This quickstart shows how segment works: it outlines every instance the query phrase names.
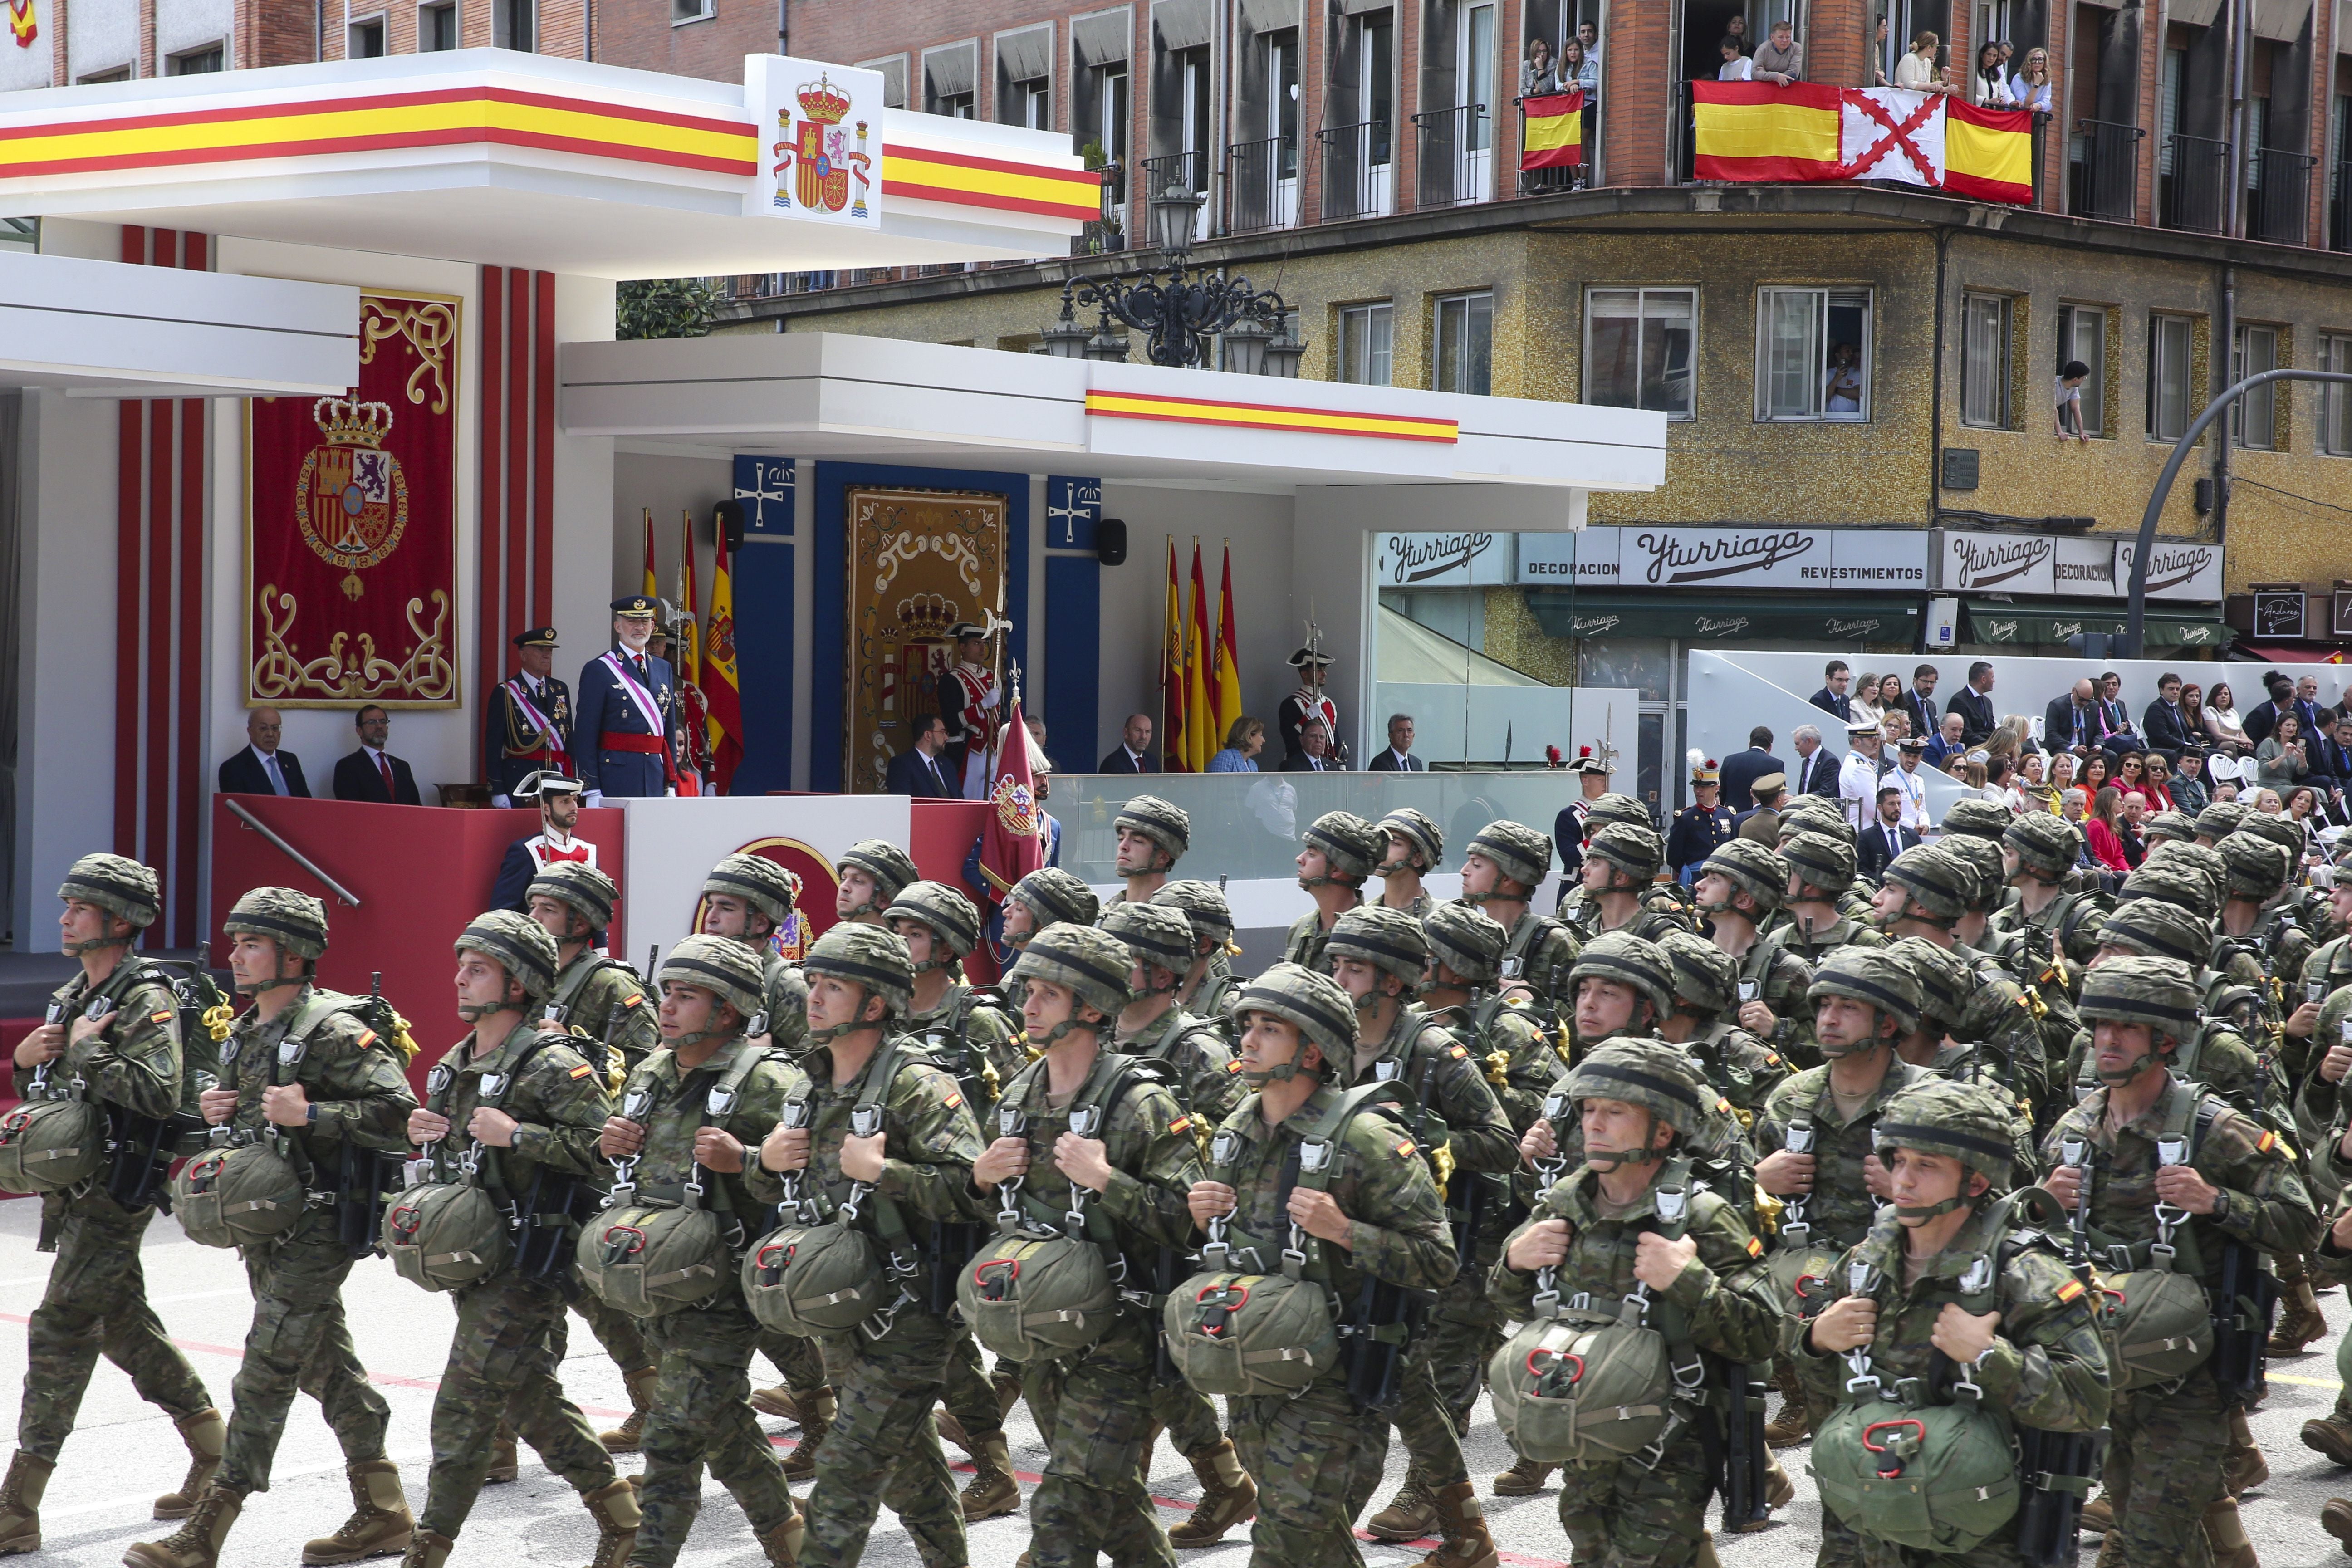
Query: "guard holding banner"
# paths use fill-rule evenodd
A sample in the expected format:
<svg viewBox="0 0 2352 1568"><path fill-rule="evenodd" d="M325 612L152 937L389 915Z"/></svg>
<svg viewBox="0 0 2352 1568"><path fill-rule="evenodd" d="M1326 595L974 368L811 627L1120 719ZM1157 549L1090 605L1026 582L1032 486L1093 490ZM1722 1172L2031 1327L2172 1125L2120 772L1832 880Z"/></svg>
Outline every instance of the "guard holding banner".
<svg viewBox="0 0 2352 1568"><path fill-rule="evenodd" d="M579 737L575 759L585 791L584 805L596 805L606 794L618 798L657 797L675 793L677 774L669 740L677 701L677 680L669 661L648 652L659 601L640 594L611 602L617 647L583 667L575 730Z"/></svg>

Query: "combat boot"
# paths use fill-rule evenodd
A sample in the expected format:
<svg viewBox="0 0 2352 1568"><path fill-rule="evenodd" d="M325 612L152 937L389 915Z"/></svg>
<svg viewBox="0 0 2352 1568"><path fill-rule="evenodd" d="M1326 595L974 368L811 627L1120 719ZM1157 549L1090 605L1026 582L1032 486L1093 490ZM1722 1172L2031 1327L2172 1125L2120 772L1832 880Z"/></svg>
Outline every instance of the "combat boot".
<svg viewBox="0 0 2352 1568"><path fill-rule="evenodd" d="M803 1542L805 1524L804 1515L796 1510L793 1517L758 1538L771 1568L797 1568L798 1555Z"/></svg>
<svg viewBox="0 0 2352 1568"><path fill-rule="evenodd" d="M2343 1499L2331 1499L2323 1508L2319 1516L2322 1526L2328 1533L2337 1539L2346 1552L2352 1553L2352 1502Z"/></svg>
<svg viewBox="0 0 2352 1568"><path fill-rule="evenodd" d="M798 1425L801 1417L796 1400L787 1386L778 1386L755 1390L749 1395L749 1404L761 1415L781 1418Z"/></svg>
<svg viewBox="0 0 2352 1568"><path fill-rule="evenodd" d="M133 1543L128 1550L123 1560L126 1568L219 1568L221 1547L242 1510L244 1494L213 1485L204 1493L191 1515L178 1531L160 1542Z"/></svg>
<svg viewBox="0 0 2352 1568"><path fill-rule="evenodd" d="M1790 1367L1777 1373L1775 1386L1782 1400L1781 1409L1767 1425L1765 1430L1768 1446L1774 1447L1789 1447L1805 1441L1811 1433L1810 1422L1803 1388Z"/></svg>
<svg viewBox="0 0 2352 1568"><path fill-rule="evenodd" d="M161 1521L188 1518L221 1463L227 1427L218 1410L210 1408L174 1421L192 1457L190 1468L179 1489L158 1498L153 1504L153 1517Z"/></svg>
<svg viewBox="0 0 2352 1568"><path fill-rule="evenodd" d="M627 1479L620 1479L583 1495L583 1502L599 1527L597 1548L588 1568L624 1568L636 1539L642 1517L635 1489Z"/></svg>
<svg viewBox="0 0 2352 1568"><path fill-rule="evenodd" d="M1017 1511L1022 1500L1018 1482L1013 1472L1007 1440L1002 1431L980 1441L974 1458L975 1473L961 1493L961 1509L967 1523Z"/></svg>
<svg viewBox="0 0 2352 1568"><path fill-rule="evenodd" d="M2111 1497L2103 1490L2099 1495L2086 1501L2079 1512L2077 1528L2083 1532L2105 1534L2113 1530L2113 1505Z"/></svg>
<svg viewBox="0 0 2352 1568"><path fill-rule="evenodd" d="M2267 1343L2267 1353L2275 1356L2297 1354L2311 1343L2325 1337L2329 1328L2319 1308L2308 1279L2298 1279L2286 1284L2284 1309Z"/></svg>
<svg viewBox="0 0 2352 1568"><path fill-rule="evenodd" d="M1496 1478L1492 1489L1497 1496L1521 1496L1535 1495L1544 1490L1549 1475L1558 1467L1520 1458L1508 1470Z"/></svg>
<svg viewBox="0 0 2352 1568"><path fill-rule="evenodd" d="M1218 1542L1232 1527L1253 1518L1256 1512L1257 1485L1241 1466L1230 1439L1221 1439L1215 1447L1185 1456L1203 1490L1189 1520L1167 1531L1171 1546L1189 1549L1210 1546Z"/></svg>
<svg viewBox="0 0 2352 1568"><path fill-rule="evenodd" d="M1410 1466L1403 1486L1391 1504L1366 1521L1367 1531L1383 1542L1398 1542L1418 1541L1432 1532L1439 1519L1436 1499L1426 1486L1417 1466Z"/></svg>
<svg viewBox="0 0 2352 1568"><path fill-rule="evenodd" d="M1423 1568L1497 1568L1499 1556L1471 1481L1465 1480L1436 1489L1430 1499L1444 1545L1423 1560Z"/></svg>
<svg viewBox="0 0 2352 1568"><path fill-rule="evenodd" d="M2258 1568L2257 1554L2244 1530L2236 1500L2225 1495L2208 1507L2203 1517L2203 1526L2212 1554L2215 1568Z"/></svg>
<svg viewBox="0 0 2352 1568"><path fill-rule="evenodd" d="M407 1550L415 1526L401 1487L397 1465L390 1460L356 1461L346 1466L355 1511L332 1534L305 1542L301 1560L306 1568L320 1568L398 1553Z"/></svg>
<svg viewBox="0 0 2352 1568"><path fill-rule="evenodd" d="M19 1448L13 1455L5 1482L0 1482L0 1555L37 1552L42 1547L38 1510L55 1461L39 1458Z"/></svg>
<svg viewBox="0 0 2352 1568"><path fill-rule="evenodd" d="M2229 1496L2239 1497L2263 1485L2270 1479L2270 1469L2262 1447L2254 1441L2245 1410L2234 1407L2231 1415L2230 1426L2231 1443L2223 1458L2225 1489Z"/></svg>
<svg viewBox="0 0 2352 1568"><path fill-rule="evenodd" d="M501 1421L493 1439L490 1460L484 1475L484 1484L509 1483L517 1480L520 1473L518 1438L510 1421Z"/></svg>
<svg viewBox="0 0 2352 1568"><path fill-rule="evenodd" d="M943 1405L934 1411L934 1426L943 1443L951 1444L977 1462L981 1457L979 1450L959 1419Z"/></svg>
<svg viewBox="0 0 2352 1568"><path fill-rule="evenodd" d="M996 1395L1001 1418L1008 1415L1024 1395L1020 1374L1001 1361L991 1369L990 1383Z"/></svg>
<svg viewBox="0 0 2352 1568"><path fill-rule="evenodd" d="M400 1568L444 1568L454 1548L454 1540L433 1531L420 1529L415 1532L402 1559Z"/></svg>
<svg viewBox="0 0 2352 1568"><path fill-rule="evenodd" d="M2352 1467L2352 1424L2339 1416L2332 1415L2307 1420L2301 1429L2301 1439L2305 1446L2322 1455L2336 1465Z"/></svg>
<svg viewBox="0 0 2352 1568"><path fill-rule="evenodd" d="M641 1445L643 1426L654 1391L657 1374L656 1368L642 1368L626 1373L625 1379L633 1411L618 1427L600 1435L600 1441L609 1453L638 1452Z"/></svg>
<svg viewBox="0 0 2352 1568"><path fill-rule="evenodd" d="M814 1477L819 1450L837 1413L837 1401L833 1391L828 1387L812 1392L809 1407L802 1415L801 1435L793 1449L782 1460L782 1472L787 1480L804 1480Z"/></svg>

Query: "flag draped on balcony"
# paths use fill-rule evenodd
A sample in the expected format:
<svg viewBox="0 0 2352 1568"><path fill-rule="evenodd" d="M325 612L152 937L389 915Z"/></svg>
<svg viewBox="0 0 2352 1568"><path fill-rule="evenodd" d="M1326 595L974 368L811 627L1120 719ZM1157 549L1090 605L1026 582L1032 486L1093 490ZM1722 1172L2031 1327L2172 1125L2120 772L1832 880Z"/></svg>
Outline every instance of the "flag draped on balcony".
<svg viewBox="0 0 2352 1568"><path fill-rule="evenodd" d="M1524 125L1521 166L1522 170L1580 166L1584 161L1582 139L1583 95L1580 89L1565 92L1531 96L1521 100Z"/></svg>
<svg viewBox="0 0 2352 1568"><path fill-rule="evenodd" d="M1802 82L1783 88L1763 83L1694 82L1694 172L1697 178L1740 183L1805 183L1867 180L1914 184L1979 200L2022 204L2032 200L2032 117L2028 110L1977 108L1947 95L1896 89L1842 89Z"/></svg>
<svg viewBox="0 0 2352 1568"><path fill-rule="evenodd" d="M1811 182L1841 179L1841 89L1802 83L1784 89L1767 84L1694 81L1694 172L1696 178L1740 182Z"/></svg>
<svg viewBox="0 0 2352 1568"><path fill-rule="evenodd" d="M1947 106L1945 190L1970 198L2024 205L2033 198L2033 142L2030 110L1989 109L1954 101Z"/></svg>

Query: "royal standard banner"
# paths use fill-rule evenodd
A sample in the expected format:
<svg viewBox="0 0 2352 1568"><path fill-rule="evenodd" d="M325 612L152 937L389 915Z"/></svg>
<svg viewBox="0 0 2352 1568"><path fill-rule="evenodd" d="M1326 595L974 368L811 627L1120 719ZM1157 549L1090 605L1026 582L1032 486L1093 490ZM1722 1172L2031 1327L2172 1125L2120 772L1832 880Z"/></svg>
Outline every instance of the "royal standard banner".
<svg viewBox="0 0 2352 1568"><path fill-rule="evenodd" d="M452 297L362 294L360 384L343 397L253 399L247 405L247 703L286 707L456 707L458 702L455 527L457 443L459 300Z"/></svg>

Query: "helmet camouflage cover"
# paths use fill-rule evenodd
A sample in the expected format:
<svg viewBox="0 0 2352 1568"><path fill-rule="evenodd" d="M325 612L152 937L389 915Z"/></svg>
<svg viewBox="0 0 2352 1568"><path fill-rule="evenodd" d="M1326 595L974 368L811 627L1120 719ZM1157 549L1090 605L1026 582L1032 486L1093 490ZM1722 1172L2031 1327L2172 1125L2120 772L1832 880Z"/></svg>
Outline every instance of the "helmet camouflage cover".
<svg viewBox="0 0 2352 1568"><path fill-rule="evenodd" d="M2249 813L2238 825L2233 836L2253 836L2285 848L2292 856L2300 857L2305 847L2305 830L2301 825L2284 816L2257 811Z"/></svg>
<svg viewBox="0 0 2352 1568"><path fill-rule="evenodd" d="M721 859L707 877L702 891L703 897L724 896L737 898L768 919L772 926L781 926L793 911L795 894L790 873L782 866L761 856L739 851Z"/></svg>
<svg viewBox="0 0 2352 1568"><path fill-rule="evenodd" d="M155 873L143 864L124 857L103 852L89 854L77 860L68 871L58 892L59 899L77 900L98 907L142 930L153 923L160 914L159 881Z"/></svg>
<svg viewBox="0 0 2352 1568"><path fill-rule="evenodd" d="M2180 1040L2190 1037L2197 1026L2200 994L2189 965L2174 960L2132 955L2111 958L2086 973L2077 1013L2086 1023L2101 1020L2149 1026L2153 1035Z"/></svg>
<svg viewBox="0 0 2352 1568"><path fill-rule="evenodd" d="M1639 883L1654 879L1664 862L1664 844L1657 833L1651 827L1612 823L1590 836L1584 850L1588 860L1600 859L1620 869Z"/></svg>
<svg viewBox="0 0 2352 1568"><path fill-rule="evenodd" d="M764 966L758 953L745 944L730 939L698 933L681 939L664 957L656 976L656 988L677 984L708 989L748 1021L764 1008ZM836 930L865 930L869 928L846 927Z"/></svg>
<svg viewBox="0 0 2352 1568"><path fill-rule="evenodd" d="M852 867L864 870L875 880L882 905L887 905L920 875L906 851L882 838L857 842L843 852L836 866L837 872Z"/></svg>
<svg viewBox="0 0 2352 1568"><path fill-rule="evenodd" d="M2143 836L2151 842L2166 840L2192 843L2196 835L2196 821L2187 813L2177 808L2157 812L2143 824Z"/></svg>
<svg viewBox="0 0 2352 1568"><path fill-rule="evenodd" d="M1817 1005L1827 996L1844 996L1863 1003L1896 1020L1900 1032L1908 1033L1918 1028L1922 1002L1919 984L1911 968L1887 949L1869 949L1850 945L1833 950L1822 960L1808 990L1808 1002Z"/></svg>
<svg viewBox="0 0 2352 1568"><path fill-rule="evenodd" d="M2001 842L2018 855L2021 870L2043 880L2057 882L2070 874L2079 859L2082 832L2074 823L2049 812L2030 812L2016 817L2003 832Z"/></svg>
<svg viewBox="0 0 2352 1568"><path fill-rule="evenodd" d="M1058 868L1045 868L1020 878L1011 891L1011 898L1027 909L1039 927L1060 921L1091 925L1100 914L1100 900L1088 886L1071 872Z"/></svg>
<svg viewBox="0 0 2352 1568"><path fill-rule="evenodd" d="M1068 987L1081 1004L1097 1009L1108 1017L1117 1015L1133 996L1130 983L1131 956L1126 944L1111 934L1096 927L1060 922L1043 929L1026 944L1007 974L1008 981L1042 982Z"/></svg>
<svg viewBox="0 0 2352 1568"><path fill-rule="evenodd" d="M1127 801L1114 819L1114 829L1126 828L1137 832L1166 853L1172 866L1189 848L1190 818L1184 810L1160 797L1143 794Z"/></svg>
<svg viewBox="0 0 2352 1568"><path fill-rule="evenodd" d="M1779 909L1783 901L1790 875L1790 862L1782 855L1751 839L1733 838L1717 847L1701 866L1700 876L1722 875L1736 890L1746 892L1755 900L1759 914L1768 914Z"/></svg>
<svg viewBox="0 0 2352 1568"><path fill-rule="evenodd" d="M2249 813L2250 808L2242 803L2231 801L2216 801L2208 805L2197 815L2195 821L2198 837L2217 840L2234 831Z"/></svg>
<svg viewBox="0 0 2352 1568"><path fill-rule="evenodd" d="M1570 969L1569 978L1571 989L1591 977L1629 986L1652 1004L1656 1017L1663 1018L1674 1010L1675 981L1668 961L1655 943L1621 931L1600 933L1585 945Z"/></svg>
<svg viewBox="0 0 2352 1568"><path fill-rule="evenodd" d="M1491 822L1474 835L1465 847L1465 855L1478 855L1491 861L1503 878L1531 890L1540 884L1550 868L1553 845L1549 837L1522 824L1506 819Z"/></svg>
<svg viewBox="0 0 2352 1568"><path fill-rule="evenodd" d="M2107 913L2097 931L2096 940L2101 947L2116 947L2139 955L2166 959L2200 969L2212 949L2210 918L2200 913L2188 900L2148 891L2145 885L2141 895L2129 898ZM2144 867L2126 880L2137 882L2147 877L2150 868ZM2202 892L2198 879L2182 877L2179 880L2196 886ZM2163 868L2158 868L2159 881L2165 879Z"/></svg>
<svg viewBox="0 0 2352 1568"><path fill-rule="evenodd" d="M1181 976L1190 970L1196 953L1194 929L1182 910L1156 900L1146 902L1120 902L1104 911L1097 928L1125 944L1135 962L1141 966L1162 968Z"/></svg>
<svg viewBox="0 0 2352 1568"><path fill-rule="evenodd" d="M1833 898L1843 894L1852 886L1858 866L1853 846L1834 837L1812 831L1809 826L1783 835L1780 852L1793 874L1805 884Z"/></svg>
<svg viewBox="0 0 2352 1568"><path fill-rule="evenodd" d="M224 922L224 931L230 934L249 933L274 939L286 952L301 959L317 960L328 946L328 920L321 900L289 888L266 887L251 890L238 899Z"/></svg>
<svg viewBox="0 0 2352 1568"><path fill-rule="evenodd" d="M1941 825L1944 834L1980 837L1998 845L2016 818L2007 808L1987 799L1974 798L1957 801L1948 809Z"/></svg>
<svg viewBox="0 0 2352 1568"><path fill-rule="evenodd" d="M1886 949L1911 971L1920 992L1920 1028L1939 1026L1938 1033L1947 1033L1959 1020L1973 984L1973 975L1967 963L1950 951L1918 936L1905 936Z"/></svg>
<svg viewBox="0 0 2352 1568"><path fill-rule="evenodd" d="M1150 898L1150 904L1175 909L1190 921L1196 940L1205 939L1220 948L1230 942L1234 931L1231 907L1223 892L1214 883L1195 879L1183 879L1168 881Z"/></svg>
<svg viewBox="0 0 2352 1568"><path fill-rule="evenodd" d="M1592 800L1586 809L1583 826L1588 837L1608 826L1620 825L1647 827L1652 826L1653 818L1646 805L1633 796L1619 792L1607 792Z"/></svg>
<svg viewBox="0 0 2352 1568"><path fill-rule="evenodd" d="M498 910L482 913L467 925L453 945L456 952L475 951L488 958L521 986L528 999L542 999L553 989L559 957L555 939L537 921L514 910Z"/></svg>
<svg viewBox="0 0 2352 1568"><path fill-rule="evenodd" d="M1349 958L1370 962L1381 970L1404 981L1408 988L1417 984L1427 967L1429 944L1419 921L1402 910L1376 906L1364 906L1344 912L1331 929L1325 951L1329 959Z"/></svg>
<svg viewBox="0 0 2352 1568"><path fill-rule="evenodd" d="M1713 1108L1719 1097L1702 1079L1683 1048L1656 1039L1621 1036L1603 1040L1571 1070L1568 1091L1576 1101L1599 1099L1620 1100L1642 1108L1687 1138L1707 1130Z"/></svg>
<svg viewBox="0 0 2352 1568"><path fill-rule="evenodd" d="M1357 886L1370 876L1375 866L1385 857L1386 835L1365 819L1349 811L1333 811L1318 817L1302 834L1303 843L1323 854L1331 880Z"/></svg>
<svg viewBox="0 0 2352 1568"><path fill-rule="evenodd" d="M2229 835L2219 843L2225 868L2229 898L2259 901L2272 898L2284 885L2293 868L2294 856L2283 846L2242 830Z"/></svg>
<svg viewBox="0 0 2352 1568"><path fill-rule="evenodd" d="M585 921L592 931L606 929L611 923L618 890L612 878L602 870L581 862L556 862L542 869L529 884L526 897L546 897L565 905Z"/></svg>
<svg viewBox="0 0 2352 1568"><path fill-rule="evenodd" d="M1411 807L1401 807L1386 815L1374 826L1378 831L1403 838L1409 848L1414 869L1425 873L1434 870L1442 858L1444 845L1443 834L1437 824L1424 813Z"/></svg>
<svg viewBox="0 0 2352 1568"><path fill-rule="evenodd" d="M855 984L885 1001L887 1016L902 1016L910 1005L914 977L911 958L904 941L894 932L874 926L842 922L829 929L809 948L802 962L803 972L809 976L826 976Z"/></svg>
<svg viewBox="0 0 2352 1568"><path fill-rule="evenodd" d="M1494 984L1509 938L1501 924L1472 905L1455 902L1437 904L1423 921L1423 934L1433 958L1472 987Z"/></svg>
<svg viewBox="0 0 2352 1568"><path fill-rule="evenodd" d="M1320 1049L1328 1064L1343 1065L1354 1049L1358 1034L1358 1019L1352 998L1329 977L1295 963L1276 963L1246 984L1232 1005L1236 1020L1254 1013L1265 1013L1289 1022Z"/></svg>
<svg viewBox="0 0 2352 1568"><path fill-rule="evenodd" d="M1709 940L1678 927L1664 932L1654 944L1669 963L1675 997L1688 1011L1708 1019L1731 1009L1737 995L1737 964Z"/></svg>
<svg viewBox="0 0 2352 1568"><path fill-rule="evenodd" d="M961 892L945 883L919 879L903 889L884 912L885 921L909 920L926 926L959 958L969 955L979 944L982 928L981 917L971 901Z"/></svg>
<svg viewBox="0 0 2352 1568"><path fill-rule="evenodd" d="M2011 1109L1990 1089L1979 1084L1931 1079L1898 1090L1883 1108L1874 1135L1882 1163L1887 1162L1896 1148L1955 1158L1967 1169L1988 1176L1996 1190L2008 1181L2015 1157Z"/></svg>
<svg viewBox="0 0 2352 1568"><path fill-rule="evenodd" d="M1982 912L1997 906L2002 894L2006 877L2000 847L1998 842L1976 835L1947 835L1938 847L1954 858L1966 863L1975 875L1969 902L1970 910Z"/></svg>
<svg viewBox="0 0 2352 1568"><path fill-rule="evenodd" d="M1969 912L1976 900L1978 876L1973 867L1938 844L1916 846L1905 850L1887 865L1883 880L1902 887L1911 902L1933 920L1950 922Z"/></svg>

